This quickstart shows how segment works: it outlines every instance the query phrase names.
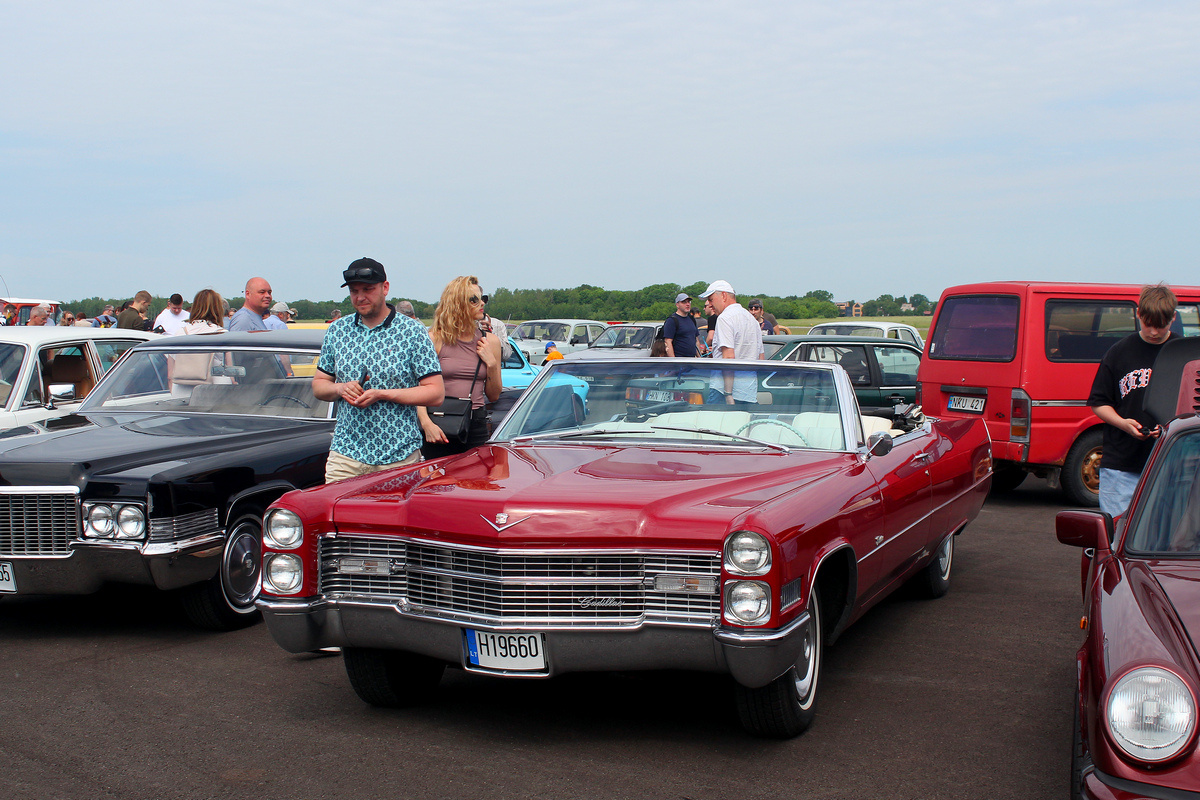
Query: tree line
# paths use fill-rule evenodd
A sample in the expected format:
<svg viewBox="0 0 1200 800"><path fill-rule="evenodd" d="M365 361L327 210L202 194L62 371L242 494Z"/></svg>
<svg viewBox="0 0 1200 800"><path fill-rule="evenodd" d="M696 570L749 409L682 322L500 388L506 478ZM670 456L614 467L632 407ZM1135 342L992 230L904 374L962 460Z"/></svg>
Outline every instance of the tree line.
<svg viewBox="0 0 1200 800"><path fill-rule="evenodd" d="M519 320L553 318L580 318L606 321L627 320L636 321L665 319L675 311L674 298L683 291L696 299L695 308L703 307L698 295L708 286L704 281L688 285L668 283L651 285L637 290L611 290L585 284L571 289L518 289L498 288L490 296L488 310L491 316L505 320ZM739 294L739 301L744 305L754 296L763 301L765 311L780 319L836 318L840 312L830 291L814 290L802 295ZM896 297L885 293L874 300L862 301L863 314L869 316L923 315L932 311L934 303L922 294ZM302 320L329 319L334 309L349 315L355 310L347 297L339 301L296 300L288 303ZM91 297L65 303L63 307L91 318L101 313L105 305L112 304L118 311L127 298L113 299ZM409 299L419 318L430 319L437 304L398 296L389 300L393 305L401 299ZM153 297L148 315L153 318L167 306L167 298ZM240 294L228 299L233 310L240 308L244 301Z"/></svg>

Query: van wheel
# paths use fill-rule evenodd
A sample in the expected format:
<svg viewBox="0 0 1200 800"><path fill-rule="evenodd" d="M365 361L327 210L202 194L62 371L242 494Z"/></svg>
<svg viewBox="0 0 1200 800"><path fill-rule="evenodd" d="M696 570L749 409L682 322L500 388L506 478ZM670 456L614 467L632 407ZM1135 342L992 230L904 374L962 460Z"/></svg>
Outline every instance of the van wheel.
<svg viewBox="0 0 1200 800"><path fill-rule="evenodd" d="M1099 472L1101 464L1103 434L1101 428L1094 428L1082 434L1070 448L1063 467L1061 477L1062 490L1069 501L1078 505L1095 507L1099 505Z"/></svg>

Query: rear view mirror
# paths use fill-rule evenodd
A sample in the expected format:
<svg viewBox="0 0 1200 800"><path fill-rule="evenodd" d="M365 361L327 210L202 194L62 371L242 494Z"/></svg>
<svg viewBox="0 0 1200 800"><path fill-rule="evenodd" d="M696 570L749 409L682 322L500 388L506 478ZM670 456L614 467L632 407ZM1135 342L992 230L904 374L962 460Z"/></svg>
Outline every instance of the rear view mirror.
<svg viewBox="0 0 1200 800"><path fill-rule="evenodd" d="M868 439L868 452L874 456L882 456L890 453L893 448L893 443L892 436L886 432L878 432L870 435Z"/></svg>

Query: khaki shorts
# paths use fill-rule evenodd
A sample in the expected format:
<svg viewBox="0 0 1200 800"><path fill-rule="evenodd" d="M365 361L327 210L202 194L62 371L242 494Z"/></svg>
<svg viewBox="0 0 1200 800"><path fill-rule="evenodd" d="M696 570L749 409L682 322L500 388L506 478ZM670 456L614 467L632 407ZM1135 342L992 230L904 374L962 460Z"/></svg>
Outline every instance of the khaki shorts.
<svg viewBox="0 0 1200 800"><path fill-rule="evenodd" d="M401 461L389 464L378 465L366 464L347 457L334 451L330 451L327 462L325 477L325 482L330 483L357 476L369 474L401 466L413 464L423 460L419 449Z"/></svg>

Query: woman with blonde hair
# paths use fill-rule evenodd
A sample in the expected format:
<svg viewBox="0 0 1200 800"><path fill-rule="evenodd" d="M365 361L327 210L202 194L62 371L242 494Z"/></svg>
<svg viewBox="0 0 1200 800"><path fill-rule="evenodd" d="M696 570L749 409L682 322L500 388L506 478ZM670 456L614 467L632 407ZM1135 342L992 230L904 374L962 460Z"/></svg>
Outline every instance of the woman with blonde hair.
<svg viewBox="0 0 1200 800"><path fill-rule="evenodd" d="M481 326L487 318L486 309L487 296L482 294L477 278L473 276L460 276L453 279L443 290L429 333L439 358L447 398L470 398L471 416L469 431L465 442L450 439L435 422L426 408L418 406L418 413L426 444L421 448L424 458L429 459L464 452L488 439L487 403L498 399L501 389L501 342L495 334L482 330Z"/></svg>

